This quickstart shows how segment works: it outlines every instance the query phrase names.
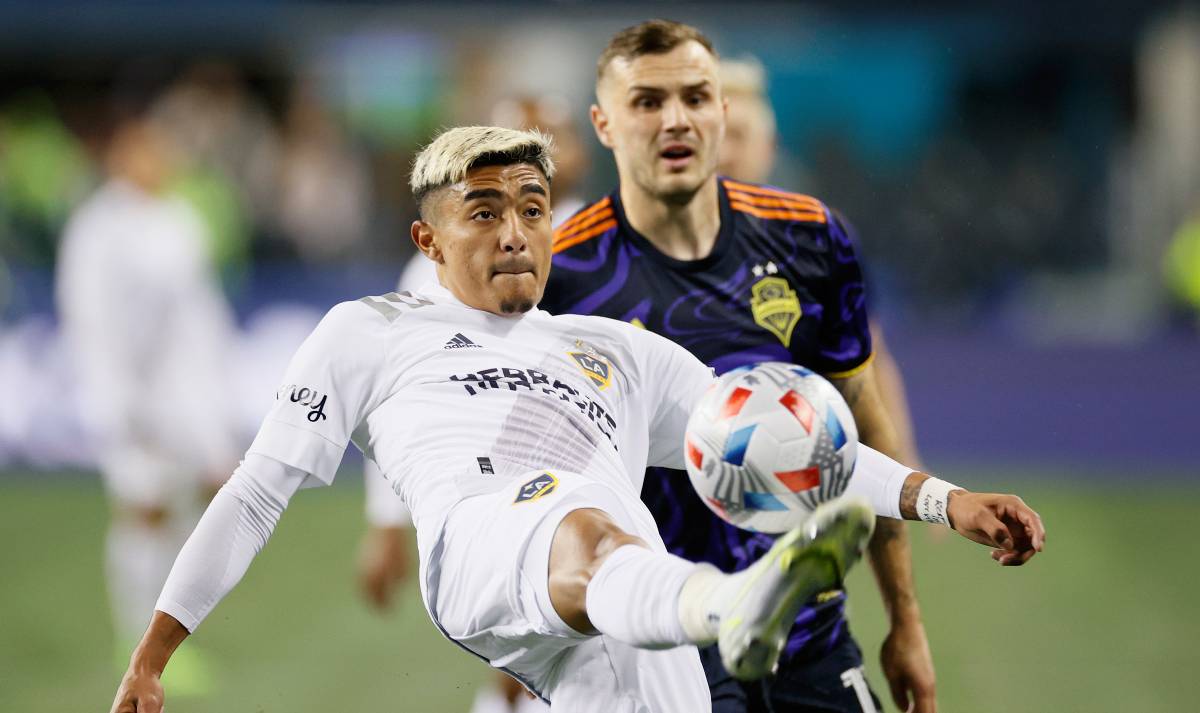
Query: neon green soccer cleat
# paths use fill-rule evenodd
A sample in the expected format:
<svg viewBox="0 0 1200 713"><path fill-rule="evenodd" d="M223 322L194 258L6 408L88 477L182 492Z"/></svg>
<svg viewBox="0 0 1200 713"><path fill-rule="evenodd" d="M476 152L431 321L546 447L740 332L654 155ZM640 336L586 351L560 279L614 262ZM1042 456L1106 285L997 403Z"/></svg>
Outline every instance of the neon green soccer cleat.
<svg viewBox="0 0 1200 713"><path fill-rule="evenodd" d="M721 618L718 636L718 644L724 666L738 680L760 679L774 670L788 634L801 607L820 592L839 588L848 569L861 557L863 549L873 530L875 515L864 499L832 501L818 507L804 524L781 536L764 556L750 568L746 582Z"/></svg>

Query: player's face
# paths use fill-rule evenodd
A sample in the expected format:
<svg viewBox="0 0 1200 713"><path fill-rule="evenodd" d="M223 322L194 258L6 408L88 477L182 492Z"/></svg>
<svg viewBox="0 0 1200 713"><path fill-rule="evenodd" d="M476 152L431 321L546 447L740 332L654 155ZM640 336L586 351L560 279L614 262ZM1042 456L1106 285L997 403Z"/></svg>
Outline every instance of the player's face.
<svg viewBox="0 0 1200 713"><path fill-rule="evenodd" d="M621 182L630 182L650 195L673 202L688 200L714 175L725 125L725 106L721 96L715 57L698 43L688 41L667 53L646 55L630 60L618 58L611 63L598 87L599 104L592 107L592 120L601 143L613 150Z"/></svg>
<svg viewBox="0 0 1200 713"><path fill-rule="evenodd" d="M549 203L549 185L541 171L530 163L472 169L463 181L444 189L433 209L435 216L431 223L419 221L413 224L413 238L419 248L438 264L439 281L461 301L475 308L502 315L526 312L540 301L550 268L552 233Z"/></svg>
<svg viewBox="0 0 1200 713"><path fill-rule="evenodd" d="M776 140L773 121L768 108L761 97L745 94L731 94L727 96L728 108L724 140L721 146L718 172L736 180L760 183L767 181L772 170L776 148Z"/></svg>

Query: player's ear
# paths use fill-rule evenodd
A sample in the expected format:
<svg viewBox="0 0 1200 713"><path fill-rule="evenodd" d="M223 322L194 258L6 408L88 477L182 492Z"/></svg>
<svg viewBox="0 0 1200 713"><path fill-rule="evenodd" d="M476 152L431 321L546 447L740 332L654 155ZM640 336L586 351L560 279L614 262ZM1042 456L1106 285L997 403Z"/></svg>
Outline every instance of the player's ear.
<svg viewBox="0 0 1200 713"><path fill-rule="evenodd" d="M443 260L441 251L435 241L433 226L422 220L417 220L412 223L410 230L411 239L418 250L436 263L441 264Z"/></svg>
<svg viewBox="0 0 1200 713"><path fill-rule="evenodd" d="M601 144L606 148L611 149L613 148L608 128L608 117L602 108L597 104L592 104L589 111L590 119L597 137Z"/></svg>

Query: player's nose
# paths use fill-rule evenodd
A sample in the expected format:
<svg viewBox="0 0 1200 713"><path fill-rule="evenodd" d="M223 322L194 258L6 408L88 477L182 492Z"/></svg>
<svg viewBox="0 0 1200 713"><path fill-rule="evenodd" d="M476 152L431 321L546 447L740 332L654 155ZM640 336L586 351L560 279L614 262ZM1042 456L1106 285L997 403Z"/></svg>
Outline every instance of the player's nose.
<svg viewBox="0 0 1200 713"><path fill-rule="evenodd" d="M527 248L528 239L523 230L520 222L515 215L510 215L504 220L500 221L498 239L500 248L504 252L522 252Z"/></svg>
<svg viewBox="0 0 1200 713"><path fill-rule="evenodd" d="M677 134L689 131L690 125L686 109L681 99L676 97L669 99L664 103L662 114L663 129L673 134Z"/></svg>

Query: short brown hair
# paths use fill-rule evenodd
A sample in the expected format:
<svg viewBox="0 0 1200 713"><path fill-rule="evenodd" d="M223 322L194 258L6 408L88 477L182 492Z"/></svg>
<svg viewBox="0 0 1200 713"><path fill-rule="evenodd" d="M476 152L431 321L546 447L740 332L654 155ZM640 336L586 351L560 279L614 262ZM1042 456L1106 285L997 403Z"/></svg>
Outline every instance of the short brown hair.
<svg viewBox="0 0 1200 713"><path fill-rule="evenodd" d="M597 81L601 80L612 61L618 58L629 60L649 54L664 54L689 41L697 42L716 58L717 54L710 40L698 29L692 26L668 20L656 19L646 21L634 26L623 29L613 36L600 56L597 65Z"/></svg>

